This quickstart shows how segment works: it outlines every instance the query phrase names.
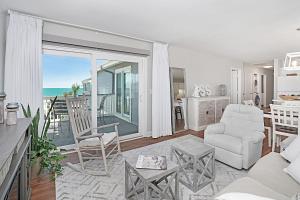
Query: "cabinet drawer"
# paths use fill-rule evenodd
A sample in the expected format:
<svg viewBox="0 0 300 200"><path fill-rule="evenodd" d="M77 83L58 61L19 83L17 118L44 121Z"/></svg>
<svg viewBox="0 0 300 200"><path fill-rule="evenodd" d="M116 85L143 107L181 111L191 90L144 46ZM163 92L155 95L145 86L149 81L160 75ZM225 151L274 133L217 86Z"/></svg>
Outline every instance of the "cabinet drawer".
<svg viewBox="0 0 300 200"><path fill-rule="evenodd" d="M200 126L202 126L210 124L215 122L215 116L214 101L201 101L199 105L199 120L198 122Z"/></svg>
<svg viewBox="0 0 300 200"><path fill-rule="evenodd" d="M217 123L221 120L223 113L224 112L226 107L229 103L229 99L223 99L219 100L216 100L216 123Z"/></svg>

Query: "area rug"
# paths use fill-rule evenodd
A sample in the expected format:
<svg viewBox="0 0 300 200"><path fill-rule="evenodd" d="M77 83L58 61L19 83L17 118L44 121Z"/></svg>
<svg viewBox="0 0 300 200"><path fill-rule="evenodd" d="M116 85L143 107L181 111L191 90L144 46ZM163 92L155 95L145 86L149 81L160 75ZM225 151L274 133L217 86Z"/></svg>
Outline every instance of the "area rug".
<svg viewBox="0 0 300 200"><path fill-rule="evenodd" d="M173 139L125 152L114 162L110 177L90 175L76 171L66 166L63 171L63 175L59 176L56 180L56 200L94 200L98 199L109 200L125 200L124 193L125 188L124 183L124 161L128 155L150 154L163 155L170 157L170 146L177 141L195 137L197 136L188 135ZM246 170L238 170L217 161L215 164L216 165L215 192L219 191L235 180L242 177L246 176L247 172ZM180 200L211 200L214 194L210 185L206 186L198 192L194 193L180 183L179 191L180 189ZM98 161L88 161L85 163L88 170L97 169L101 170L103 165Z"/></svg>

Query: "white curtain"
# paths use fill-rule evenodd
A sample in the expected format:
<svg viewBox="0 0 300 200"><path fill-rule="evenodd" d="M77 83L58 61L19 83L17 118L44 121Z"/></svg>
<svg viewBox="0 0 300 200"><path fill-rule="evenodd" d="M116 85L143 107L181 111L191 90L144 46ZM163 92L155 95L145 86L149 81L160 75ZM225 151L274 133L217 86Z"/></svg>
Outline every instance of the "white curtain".
<svg viewBox="0 0 300 200"><path fill-rule="evenodd" d="M6 44L5 64L4 91L7 95L6 102L16 102L21 103L25 106L30 105L32 111L32 115L36 112L37 108L41 108L41 114L43 110L42 103L42 69L41 65L42 53L42 20L28 16L21 15L13 11L10 15L7 33ZM19 116L22 116L22 111L20 108Z"/></svg>
<svg viewBox="0 0 300 200"><path fill-rule="evenodd" d="M168 48L168 44L154 43L153 46L153 63L152 86L152 137L157 138L163 136L171 135L172 133L171 119L170 84L169 67Z"/></svg>

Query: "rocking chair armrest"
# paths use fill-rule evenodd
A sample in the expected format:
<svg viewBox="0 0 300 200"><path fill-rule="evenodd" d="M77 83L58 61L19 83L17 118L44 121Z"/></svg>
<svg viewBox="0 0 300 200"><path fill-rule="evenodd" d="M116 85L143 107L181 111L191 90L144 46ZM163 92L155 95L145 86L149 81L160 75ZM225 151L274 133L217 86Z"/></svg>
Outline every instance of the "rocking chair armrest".
<svg viewBox="0 0 300 200"><path fill-rule="evenodd" d="M103 136L105 134L103 133L95 133L97 134L92 134L84 136L78 136L77 138L78 140L82 140L92 138L98 137L99 138Z"/></svg>
<svg viewBox="0 0 300 200"><path fill-rule="evenodd" d="M113 123L111 124L103 125L96 128L94 129L98 129L96 130L110 127L116 126L115 127L119 125L119 123Z"/></svg>

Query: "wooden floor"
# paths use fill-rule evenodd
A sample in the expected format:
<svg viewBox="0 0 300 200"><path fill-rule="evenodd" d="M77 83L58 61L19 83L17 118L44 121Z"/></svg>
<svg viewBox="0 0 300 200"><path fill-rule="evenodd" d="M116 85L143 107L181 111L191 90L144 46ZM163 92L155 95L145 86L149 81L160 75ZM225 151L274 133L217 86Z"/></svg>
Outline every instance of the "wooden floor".
<svg viewBox="0 0 300 200"><path fill-rule="evenodd" d="M40 176L42 177L32 179L32 184L31 182L32 190L32 200L55 200L55 186L54 182L49 180L48 176ZM189 130L174 134L176 135L164 137L155 139L149 138L142 138L124 142L121 143L121 147L122 151L125 151L149 145L167 140L182 136L189 134L190 134L203 138L203 131L197 132ZM78 161L77 154L73 153L68 155L64 162L67 162L78 163ZM264 140L263 145L263 149L262 154L263 156L271 152L271 148L269 148L267 142L268 142L267 137Z"/></svg>
<svg viewBox="0 0 300 200"><path fill-rule="evenodd" d="M184 119L176 119L175 122L175 132L178 132L184 130L184 128L185 124Z"/></svg>

